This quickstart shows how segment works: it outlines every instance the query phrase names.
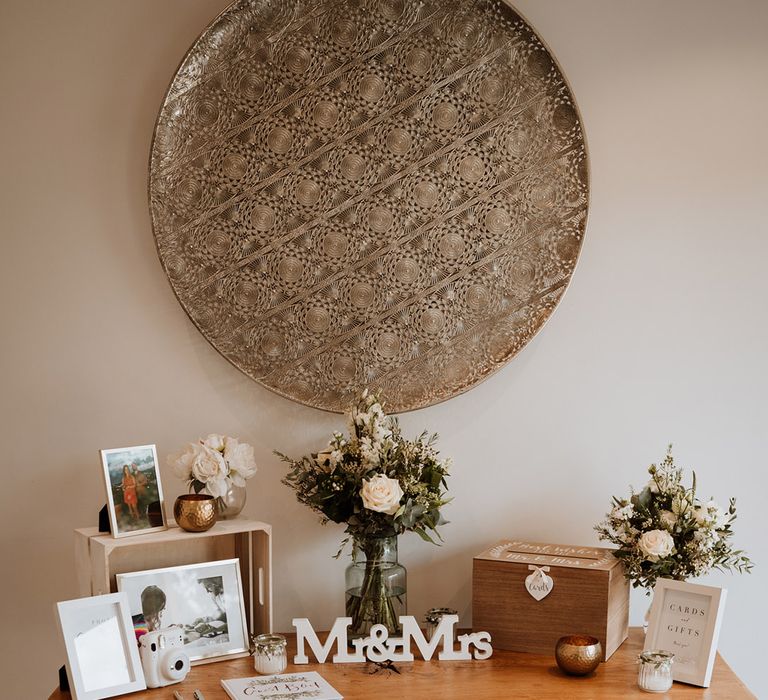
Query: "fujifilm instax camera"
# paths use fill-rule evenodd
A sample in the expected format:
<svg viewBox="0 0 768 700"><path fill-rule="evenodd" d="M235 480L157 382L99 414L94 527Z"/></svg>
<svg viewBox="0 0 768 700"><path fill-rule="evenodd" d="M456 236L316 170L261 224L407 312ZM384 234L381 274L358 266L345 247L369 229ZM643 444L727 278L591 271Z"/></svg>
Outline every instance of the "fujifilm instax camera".
<svg viewBox="0 0 768 700"><path fill-rule="evenodd" d="M162 687L182 681L186 676L190 668L189 658L183 650L184 641L182 629L178 627L168 627L155 631L149 632L140 637L139 644L140 656L147 687L152 688Z"/></svg>

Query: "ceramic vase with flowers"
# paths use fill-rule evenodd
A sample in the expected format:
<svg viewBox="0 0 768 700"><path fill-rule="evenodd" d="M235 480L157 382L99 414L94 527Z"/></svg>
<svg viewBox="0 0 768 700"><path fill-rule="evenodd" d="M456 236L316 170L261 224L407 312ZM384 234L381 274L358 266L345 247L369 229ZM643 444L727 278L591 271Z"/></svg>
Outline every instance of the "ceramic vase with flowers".
<svg viewBox="0 0 768 700"><path fill-rule="evenodd" d="M668 578L682 581L703 575L714 569L743 573L749 573L753 564L742 550L735 549L731 541L733 534L732 525L736 518L735 499L731 498L727 509L720 506L712 499L701 501L696 494L696 476L694 471L691 487L683 485L683 469L675 465L671 444L663 461L648 468L650 479L638 493L632 490L628 499L613 498L613 508L595 528L601 540L606 540L617 546L614 555L623 561L626 575L634 587L643 587L649 597L658 578ZM646 627L651 606L644 617Z"/></svg>
<svg viewBox="0 0 768 700"><path fill-rule="evenodd" d="M433 543L439 526L446 524L440 510L449 500L444 489L449 471L449 460L440 460L435 445L437 436L424 433L414 440L404 439L396 419L386 415L378 397L365 391L348 413L348 436L335 431L326 450L296 460L276 452L289 465L290 471L282 482L295 490L298 500L320 514L322 522L344 523L346 536L336 556L340 555L347 543L352 540L352 561L346 571L346 616L353 618L349 634L354 638L367 636L374 624L383 624L392 636L401 633L399 617L406 613L407 576L405 568L398 562L397 537L407 531L416 532L422 539Z"/></svg>
<svg viewBox="0 0 768 700"><path fill-rule="evenodd" d="M180 451L169 456L168 463L176 475L188 483L190 492L211 494L216 500L218 517L223 519L236 517L242 510L246 501L246 481L255 475L257 469L252 446L235 438L219 434L210 434L206 438L188 444Z"/></svg>

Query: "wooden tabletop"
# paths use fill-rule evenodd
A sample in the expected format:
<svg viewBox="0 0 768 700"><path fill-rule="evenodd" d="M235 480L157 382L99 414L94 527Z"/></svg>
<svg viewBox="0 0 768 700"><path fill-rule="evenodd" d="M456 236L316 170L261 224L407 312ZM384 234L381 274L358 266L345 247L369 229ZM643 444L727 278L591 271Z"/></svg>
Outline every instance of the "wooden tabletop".
<svg viewBox="0 0 768 700"><path fill-rule="evenodd" d="M654 696L639 690L637 683L637 656L642 649L643 637L640 628L630 629L630 637L610 659L587 677L567 677L557 667L552 656L538 655L495 650L491 659L483 661L442 662L435 660L396 664L397 673L380 668L373 664L327 664L289 665L286 672L318 671L347 700L382 698L389 700L482 700L515 698L537 700L548 699L650 698ZM220 685L220 679L256 676L250 657L195 666L183 683L124 696L132 700L170 700L174 689L180 691L185 699L191 699L194 688L200 688L207 700L224 700L228 697ZM710 688L706 689L675 683L669 693L656 697L721 699L755 698L718 654ZM71 696L56 690L48 700L62 700ZM295 652L295 638L289 635L289 659Z"/></svg>

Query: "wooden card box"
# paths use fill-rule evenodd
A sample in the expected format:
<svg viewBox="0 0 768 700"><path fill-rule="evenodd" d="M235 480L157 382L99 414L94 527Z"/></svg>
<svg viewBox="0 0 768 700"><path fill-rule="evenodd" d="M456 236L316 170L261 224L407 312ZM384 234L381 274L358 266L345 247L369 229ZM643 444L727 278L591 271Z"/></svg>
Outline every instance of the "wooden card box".
<svg viewBox="0 0 768 700"><path fill-rule="evenodd" d="M171 521L168 530L115 539L109 534L99 533L97 528L75 529L75 553L80 597L116 592L116 574L233 558L239 558L249 633L256 634L272 631L271 539L271 526L265 523L242 518L217 522L210 530L200 533L185 532Z"/></svg>
<svg viewBox="0 0 768 700"><path fill-rule="evenodd" d="M601 640L606 661L628 636L629 585L623 573L623 566L608 549L534 543L515 540L503 540L473 559L473 629L491 632L493 647L515 651L553 654L557 640L566 634L588 634ZM546 573L554 580L550 593L540 601L531 596L525 585L526 578L535 571L535 567L550 567Z"/></svg>

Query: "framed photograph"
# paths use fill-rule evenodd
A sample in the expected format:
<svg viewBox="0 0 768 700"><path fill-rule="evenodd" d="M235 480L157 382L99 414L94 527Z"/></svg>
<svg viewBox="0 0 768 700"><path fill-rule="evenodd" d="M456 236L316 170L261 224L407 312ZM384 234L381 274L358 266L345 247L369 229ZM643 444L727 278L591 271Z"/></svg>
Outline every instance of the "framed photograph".
<svg viewBox="0 0 768 700"><path fill-rule="evenodd" d="M201 663L218 659L224 656L247 653L249 644L239 559L217 561L122 574L116 576L118 590L126 593L135 633L137 638L145 633L174 625L183 628L184 648L192 663Z"/></svg>
<svg viewBox="0 0 768 700"><path fill-rule="evenodd" d="M644 650L659 649L674 653L675 657L672 667L673 680L704 687L709 687L715 659L727 590L722 588L706 586L667 579L658 579L654 591L648 630L645 640Z"/></svg>
<svg viewBox="0 0 768 700"><path fill-rule="evenodd" d="M67 659L66 665L72 695L75 700L98 700L145 689L146 686L129 612L127 596L122 592L57 603L59 629L65 646Z"/></svg>
<svg viewBox="0 0 768 700"><path fill-rule="evenodd" d="M114 537L142 534L167 528L157 454L155 445L139 446L101 450L101 458L106 486L111 530ZM148 510L154 503L161 516L162 525L151 524Z"/></svg>

